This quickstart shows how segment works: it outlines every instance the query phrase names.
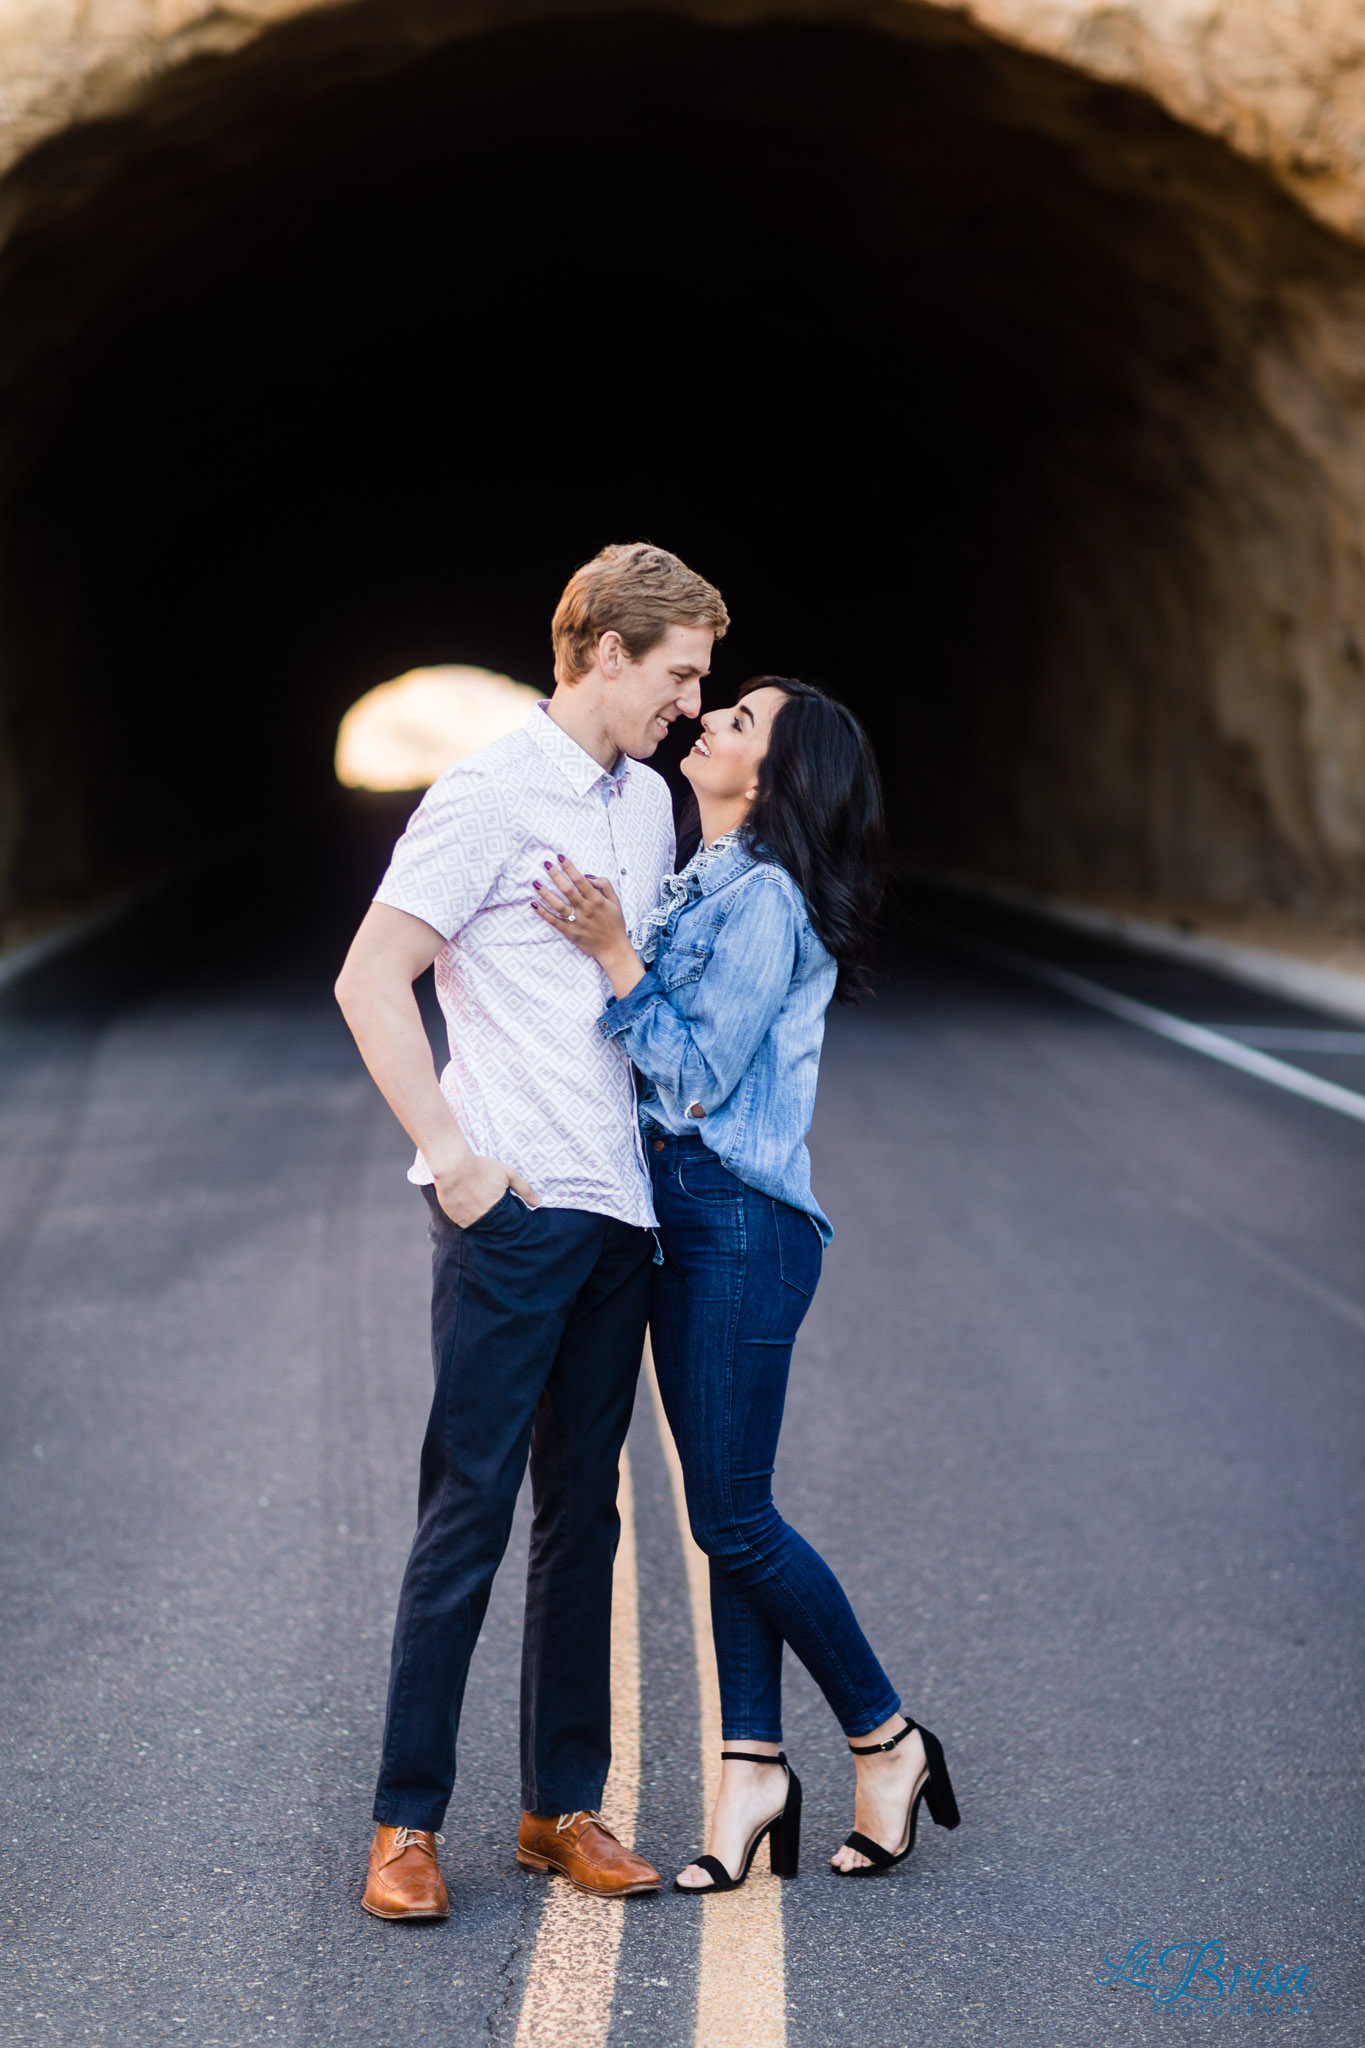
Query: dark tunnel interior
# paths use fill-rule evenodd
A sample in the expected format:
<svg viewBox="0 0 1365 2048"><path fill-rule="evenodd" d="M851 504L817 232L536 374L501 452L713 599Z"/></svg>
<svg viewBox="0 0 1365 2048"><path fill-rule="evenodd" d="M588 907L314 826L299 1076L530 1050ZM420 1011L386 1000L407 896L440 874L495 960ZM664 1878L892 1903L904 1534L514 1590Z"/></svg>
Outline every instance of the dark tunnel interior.
<svg viewBox="0 0 1365 2048"><path fill-rule="evenodd" d="M728 28L659 15L549 20L471 39L388 48L373 8L340 40L335 16L304 20L172 82L138 116L74 131L35 157L5 279L28 351L7 532L15 859L30 897L56 897L248 827L327 788L337 718L371 684L418 663L468 660L548 685L548 617L568 571L607 540L651 537L719 583L736 622L714 665L714 701L756 668L821 679L865 717L882 758L897 844L924 860L1058 884L1085 878L1211 894L1311 888L1311 861L1271 813L1246 742L1222 734L1199 681L1208 636L1237 599L1223 568L1262 511L1220 502L1229 441L1271 443L1245 362L1244 304L1278 268L1336 261L1321 236L1245 167L1147 104L928 17L914 36L810 19Z"/></svg>

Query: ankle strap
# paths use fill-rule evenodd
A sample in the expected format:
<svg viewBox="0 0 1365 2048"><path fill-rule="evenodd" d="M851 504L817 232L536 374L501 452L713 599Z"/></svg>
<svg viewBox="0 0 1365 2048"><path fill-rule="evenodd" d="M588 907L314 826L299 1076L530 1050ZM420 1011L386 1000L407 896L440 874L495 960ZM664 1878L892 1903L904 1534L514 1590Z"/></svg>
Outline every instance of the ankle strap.
<svg viewBox="0 0 1365 2048"><path fill-rule="evenodd" d="M724 1749L720 1752L722 1760L732 1760L747 1761L758 1764L778 1764L786 1766L788 1761L784 1751L775 1756Z"/></svg>
<svg viewBox="0 0 1365 2048"><path fill-rule="evenodd" d="M856 1756L892 1751L912 1732L916 1730L916 1723L907 1717L907 1726L892 1738L884 1742L858 1747L850 1743L850 1752Z"/></svg>

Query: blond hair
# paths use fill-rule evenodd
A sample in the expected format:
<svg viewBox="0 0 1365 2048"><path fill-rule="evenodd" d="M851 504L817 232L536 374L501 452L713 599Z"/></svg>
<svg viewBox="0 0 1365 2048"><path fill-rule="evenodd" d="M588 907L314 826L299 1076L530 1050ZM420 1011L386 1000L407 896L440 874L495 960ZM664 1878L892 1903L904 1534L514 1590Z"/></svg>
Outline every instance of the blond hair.
<svg viewBox="0 0 1365 2048"><path fill-rule="evenodd" d="M591 669L601 635L615 630L630 660L639 661L663 639L672 626L711 627L717 640L727 631L729 616L720 592L667 551L645 542L610 545L576 571L565 588L552 619L555 682L573 684Z"/></svg>

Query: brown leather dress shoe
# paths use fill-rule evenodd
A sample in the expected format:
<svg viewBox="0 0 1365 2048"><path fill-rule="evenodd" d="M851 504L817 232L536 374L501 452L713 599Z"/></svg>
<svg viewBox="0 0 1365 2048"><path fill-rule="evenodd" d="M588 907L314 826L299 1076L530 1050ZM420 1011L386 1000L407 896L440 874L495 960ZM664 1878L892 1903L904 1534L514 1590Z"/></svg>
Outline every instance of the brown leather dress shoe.
<svg viewBox="0 0 1365 2048"><path fill-rule="evenodd" d="M516 1860L528 1868L561 1873L579 1890L604 1898L624 1897L657 1891L661 1884L660 1873L637 1854L620 1843L596 1812L582 1811L556 1817L535 1815L522 1811Z"/></svg>
<svg viewBox="0 0 1365 2048"><path fill-rule="evenodd" d="M441 1838L433 1832L379 1824L369 1852L368 1880L361 1905L373 1916L388 1920L441 1919L449 1916L448 1896L437 1863L436 1843Z"/></svg>

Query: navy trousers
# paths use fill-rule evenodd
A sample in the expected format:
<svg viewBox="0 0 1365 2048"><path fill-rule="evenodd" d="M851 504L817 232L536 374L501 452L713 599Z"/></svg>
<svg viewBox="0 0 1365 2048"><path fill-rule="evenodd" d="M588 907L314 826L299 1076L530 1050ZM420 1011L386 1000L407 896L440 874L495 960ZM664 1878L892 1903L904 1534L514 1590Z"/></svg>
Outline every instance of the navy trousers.
<svg viewBox="0 0 1365 2048"><path fill-rule="evenodd" d="M433 1246L432 1332L435 1392L421 1457L417 1531L403 1580L393 1645L386 1725L374 1811L377 1822L423 1829L440 1828L454 1783L459 1716L470 1662L530 1455L533 1512L523 1645L521 1717L522 1803L530 1813L556 1814L599 1807L610 1760L610 1642L612 1570L620 1526L616 1506L619 1457L628 1429L648 1318L653 1234L597 1214L567 1209L530 1210L510 1191L469 1230L454 1227L427 1188Z"/></svg>

